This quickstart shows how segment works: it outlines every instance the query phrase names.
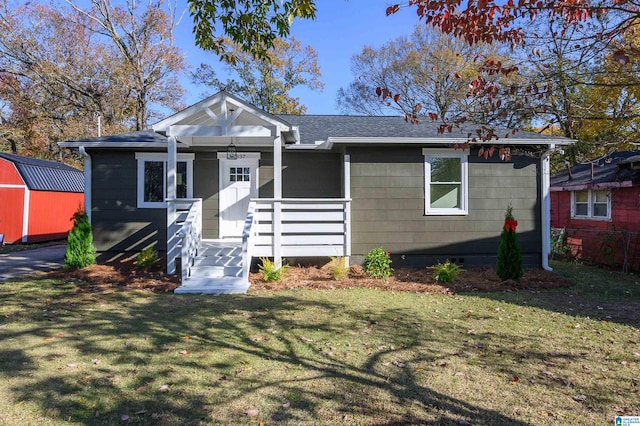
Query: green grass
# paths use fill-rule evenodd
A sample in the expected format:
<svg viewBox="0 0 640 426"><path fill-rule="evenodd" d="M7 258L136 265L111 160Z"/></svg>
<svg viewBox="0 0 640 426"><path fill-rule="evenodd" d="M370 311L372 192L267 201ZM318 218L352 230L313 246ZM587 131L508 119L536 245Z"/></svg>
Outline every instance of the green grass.
<svg viewBox="0 0 640 426"><path fill-rule="evenodd" d="M461 418L474 425L581 425L611 424L617 414L640 415L640 295L635 278L569 264L553 264L557 270L580 279L580 285L570 289L536 292L448 295L411 294L365 289L323 291L313 290L262 292L241 296L180 296L142 292L95 294L77 292L74 284L49 280L0 283L0 424L171 425L247 424L459 424Z"/></svg>

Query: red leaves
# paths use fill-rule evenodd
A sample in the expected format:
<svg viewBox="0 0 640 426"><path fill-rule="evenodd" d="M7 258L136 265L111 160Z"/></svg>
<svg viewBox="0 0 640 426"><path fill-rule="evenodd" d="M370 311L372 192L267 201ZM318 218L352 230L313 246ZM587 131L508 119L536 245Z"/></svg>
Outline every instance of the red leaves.
<svg viewBox="0 0 640 426"><path fill-rule="evenodd" d="M400 5L399 4L395 4L395 5L387 7L386 11L386 15L389 16L389 15L394 14L399 11L400 7Z"/></svg>

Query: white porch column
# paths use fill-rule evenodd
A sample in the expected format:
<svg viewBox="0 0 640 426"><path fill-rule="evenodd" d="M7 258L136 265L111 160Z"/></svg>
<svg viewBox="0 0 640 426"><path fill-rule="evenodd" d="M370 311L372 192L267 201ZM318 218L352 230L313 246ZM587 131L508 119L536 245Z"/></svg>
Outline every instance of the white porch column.
<svg viewBox="0 0 640 426"><path fill-rule="evenodd" d="M552 270L548 262L551 249L551 219L550 186L550 155L553 151L556 145L551 145L549 150L544 153L541 158L541 173L540 177L541 181L541 222L542 256L542 265L543 269L550 271Z"/></svg>
<svg viewBox="0 0 640 426"><path fill-rule="evenodd" d="M277 129L273 142L273 173L274 197L273 230L273 251L274 261L276 265L281 265L282 261L281 248L281 239L282 229L281 225L282 203L282 154L281 137L280 133Z"/></svg>
<svg viewBox="0 0 640 426"><path fill-rule="evenodd" d="M177 142L175 137L169 135L168 139L167 175L167 252L167 274L174 274L176 269L175 263L175 259L178 254L178 241L177 230L175 227L175 222L177 217L175 201L176 197L176 180L177 158Z"/></svg>
<svg viewBox="0 0 640 426"><path fill-rule="evenodd" d="M348 200L345 203L345 258L346 266L350 265L349 264L348 259L351 255L351 202L350 185L351 187L350 178L351 174L350 159L350 155L345 154L344 157L344 198Z"/></svg>

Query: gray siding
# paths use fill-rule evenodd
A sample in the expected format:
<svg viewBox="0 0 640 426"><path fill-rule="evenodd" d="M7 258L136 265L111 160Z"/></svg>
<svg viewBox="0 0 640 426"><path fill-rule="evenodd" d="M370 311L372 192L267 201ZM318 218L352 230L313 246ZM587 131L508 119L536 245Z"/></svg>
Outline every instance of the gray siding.
<svg viewBox="0 0 640 426"><path fill-rule="evenodd" d="M99 255L99 260L106 261L134 254L152 243L158 251L166 251L166 209L138 209L136 195L137 167L134 152L119 152L103 150L90 151L92 159L92 207L91 212L94 243Z"/></svg>
<svg viewBox="0 0 640 426"><path fill-rule="evenodd" d="M486 161L471 153L469 159L469 213L465 216L426 216L424 202L424 159L421 147L400 147L372 149L348 148L351 160L352 226L352 252L356 261L374 247L381 246L394 255L394 266L417 266L453 259L468 266L494 265L506 208L510 202L519 223L518 235L526 266L540 267L541 241L539 223L537 160L524 157L515 157L513 162Z"/></svg>

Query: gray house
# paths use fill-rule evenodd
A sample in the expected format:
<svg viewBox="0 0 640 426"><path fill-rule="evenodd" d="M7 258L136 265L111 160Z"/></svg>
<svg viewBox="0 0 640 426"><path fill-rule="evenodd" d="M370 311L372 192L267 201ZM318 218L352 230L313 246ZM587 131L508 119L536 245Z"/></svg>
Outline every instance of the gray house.
<svg viewBox="0 0 640 426"><path fill-rule="evenodd" d="M410 125L401 117L271 115L228 93L222 91L155 124L153 130L65 142L60 146L78 149L85 158L86 206L93 228L95 244L102 262L130 256L151 245L167 255L167 271L172 274L180 261L183 284L176 292L246 292L248 271L252 259L265 256L295 264L300 258L338 256L350 257L351 263L359 263L370 249L380 246L391 253L395 266L425 266L449 259L468 267L495 264L505 210L510 203L519 223L518 232L525 266L548 268L549 237L549 155L555 146L573 142L567 139L522 132L503 140L513 150L511 160L478 157L479 143L467 150L454 149L455 144L467 141L467 131L438 134L438 124L427 121Z"/></svg>

